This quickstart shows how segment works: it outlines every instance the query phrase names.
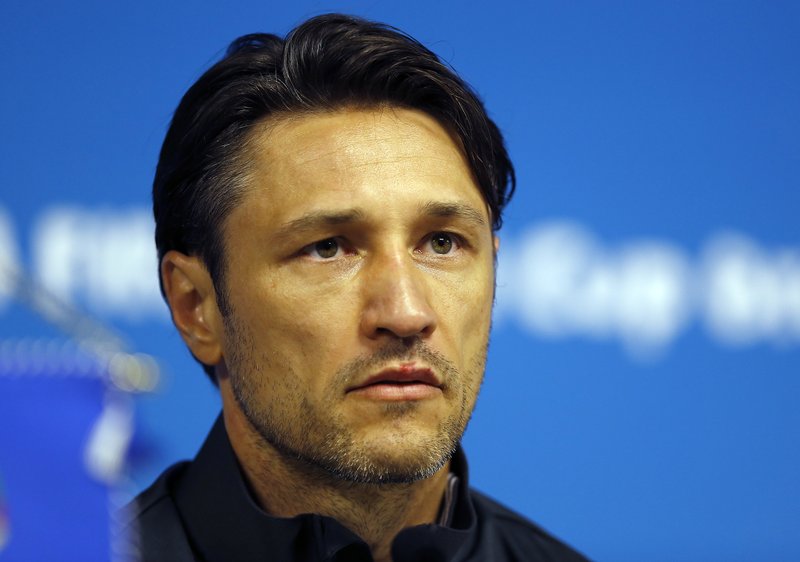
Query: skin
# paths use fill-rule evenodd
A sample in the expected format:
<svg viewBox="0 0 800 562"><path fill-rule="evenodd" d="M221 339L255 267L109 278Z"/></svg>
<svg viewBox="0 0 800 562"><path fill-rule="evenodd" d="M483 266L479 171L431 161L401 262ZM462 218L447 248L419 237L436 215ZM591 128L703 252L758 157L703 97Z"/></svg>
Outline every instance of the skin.
<svg viewBox="0 0 800 562"><path fill-rule="evenodd" d="M250 188L224 224L226 311L220 309L213 283L200 258L169 251L162 260L162 276L175 323L196 358L216 367L226 428L243 470L264 510L274 515L287 517L309 512L333 516L368 542L377 560L390 560L391 541L403 527L435 521L443 493L451 455L471 415L484 371L493 297L495 240L488 210L458 144L434 119L418 111L396 108L356 109L272 119L252 132ZM436 381L406 395L395 385L372 385L370 392L359 391L368 378L386 370L424 372Z"/></svg>

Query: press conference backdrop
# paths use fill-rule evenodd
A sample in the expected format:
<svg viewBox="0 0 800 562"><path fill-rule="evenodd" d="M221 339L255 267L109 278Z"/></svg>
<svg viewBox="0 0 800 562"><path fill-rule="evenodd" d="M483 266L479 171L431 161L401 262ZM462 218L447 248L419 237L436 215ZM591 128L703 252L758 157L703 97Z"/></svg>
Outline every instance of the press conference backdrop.
<svg viewBox="0 0 800 562"><path fill-rule="evenodd" d="M181 95L237 35L255 31L285 32L306 17L328 11L344 11L392 23L421 40L456 68L478 91L505 135L517 169L518 189L501 234L497 303L486 381L465 441L473 484L512 506L599 561L800 560L800 68L800 4L793 2L397 2L143 2L8 2L0 6L0 143L0 271L26 271L37 286L105 323L127 340L128 350L155 356L162 370L158 390L134 398L134 435L127 449L127 480L117 481L129 492L144 488L167 464L192 456L219 410L219 399L174 332L158 291L148 192L164 131ZM106 559L109 555L104 488L85 471L84 450L107 396L91 387L73 407L57 407L48 393L73 398L63 377L43 377L17 396L31 396L30 406L3 407L0 451L0 559L32 559L45 542L55 542L61 560ZM0 347L4 377L23 381L44 350L62 349L70 339L17 300L7 275L0 280ZM51 505L60 498L74 503L58 517L26 517L30 504ZM62 489L89 489L81 501L42 494L51 478ZM74 429L69 440L47 431L48 426ZM92 533L60 533L63 528L97 529Z"/></svg>

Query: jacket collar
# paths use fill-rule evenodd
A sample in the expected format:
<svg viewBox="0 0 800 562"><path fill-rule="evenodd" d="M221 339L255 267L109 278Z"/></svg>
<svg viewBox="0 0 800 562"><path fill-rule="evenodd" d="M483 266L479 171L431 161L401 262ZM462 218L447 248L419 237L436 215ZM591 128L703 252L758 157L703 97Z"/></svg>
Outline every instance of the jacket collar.
<svg viewBox="0 0 800 562"><path fill-rule="evenodd" d="M268 515L255 502L242 475L220 415L200 451L173 492L176 504L194 549L201 558L210 562L236 560L371 560L368 547L361 539L333 518L312 514L305 514L290 518L279 518ZM408 528L399 533L393 544L392 551L395 562L425 559L450 560L460 551L469 549L475 537L476 517L469 491L466 459L460 446L451 461L451 472L458 477L448 526L429 524Z"/></svg>

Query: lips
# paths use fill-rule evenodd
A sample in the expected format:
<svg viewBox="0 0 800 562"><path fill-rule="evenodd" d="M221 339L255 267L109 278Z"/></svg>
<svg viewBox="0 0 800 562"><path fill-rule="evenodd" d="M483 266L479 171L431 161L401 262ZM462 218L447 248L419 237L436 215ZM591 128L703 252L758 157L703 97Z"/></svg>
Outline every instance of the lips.
<svg viewBox="0 0 800 562"><path fill-rule="evenodd" d="M426 367L419 367L412 363L385 369L347 389L347 393L380 400L417 400L441 394L442 383L431 369Z"/></svg>

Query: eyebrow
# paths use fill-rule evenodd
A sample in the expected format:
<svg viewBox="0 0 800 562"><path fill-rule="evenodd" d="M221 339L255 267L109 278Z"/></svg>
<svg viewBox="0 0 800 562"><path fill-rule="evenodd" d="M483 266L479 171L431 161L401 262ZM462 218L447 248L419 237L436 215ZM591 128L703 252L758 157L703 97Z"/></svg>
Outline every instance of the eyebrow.
<svg viewBox="0 0 800 562"><path fill-rule="evenodd" d="M421 214L435 217L463 219L479 227L484 227L488 224L482 213L473 207L464 203L452 202L441 202L431 201L424 204L420 207Z"/></svg>
<svg viewBox="0 0 800 562"><path fill-rule="evenodd" d="M300 217L292 220L281 225L274 235L275 239L284 239L299 233L317 230L321 228L351 223L364 220L366 214L361 210L356 208L339 211L316 211L307 213Z"/></svg>
<svg viewBox="0 0 800 562"><path fill-rule="evenodd" d="M304 232L311 232L333 226L358 222L366 220L366 212L357 208L338 211L312 211L281 225L273 236L275 240L283 240ZM431 217L456 218L465 220L479 227L484 227L487 223L483 215L475 208L464 203L429 201L419 207L421 215Z"/></svg>

